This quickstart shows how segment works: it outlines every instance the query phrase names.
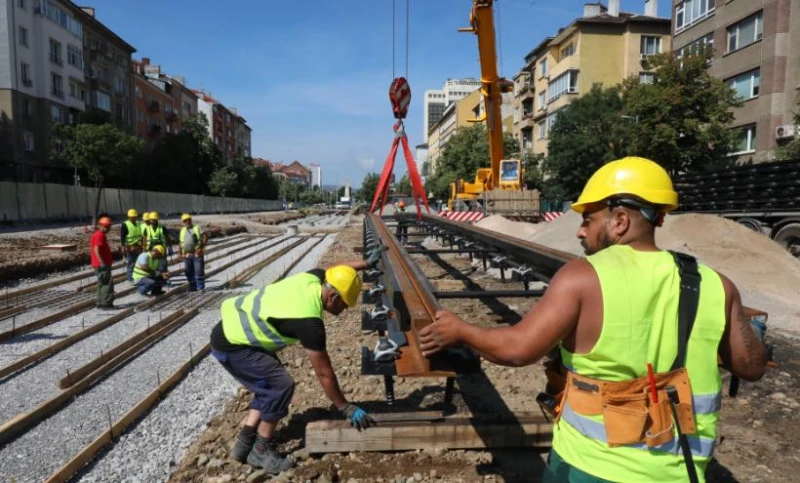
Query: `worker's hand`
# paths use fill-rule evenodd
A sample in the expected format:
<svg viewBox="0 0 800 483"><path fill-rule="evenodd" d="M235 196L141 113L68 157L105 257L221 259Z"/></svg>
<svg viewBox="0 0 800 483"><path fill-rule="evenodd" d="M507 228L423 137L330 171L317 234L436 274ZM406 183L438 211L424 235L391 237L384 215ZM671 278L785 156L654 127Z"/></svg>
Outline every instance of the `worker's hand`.
<svg viewBox="0 0 800 483"><path fill-rule="evenodd" d="M359 407L348 403L341 411L343 412L353 427L357 428L359 431L366 428L375 423L374 419L365 411Z"/></svg>
<svg viewBox="0 0 800 483"><path fill-rule="evenodd" d="M460 341L460 331L465 322L449 311L445 310L441 310L436 312L436 317L434 323L427 326L419 332L421 349L426 357L434 354Z"/></svg>
<svg viewBox="0 0 800 483"><path fill-rule="evenodd" d="M195 251L194 255L198 257L199 257L203 256L204 252L203 248L197 248Z"/></svg>
<svg viewBox="0 0 800 483"><path fill-rule="evenodd" d="M127 257L128 253L128 251L127 247L123 245L121 248L121 253L123 257Z"/></svg>

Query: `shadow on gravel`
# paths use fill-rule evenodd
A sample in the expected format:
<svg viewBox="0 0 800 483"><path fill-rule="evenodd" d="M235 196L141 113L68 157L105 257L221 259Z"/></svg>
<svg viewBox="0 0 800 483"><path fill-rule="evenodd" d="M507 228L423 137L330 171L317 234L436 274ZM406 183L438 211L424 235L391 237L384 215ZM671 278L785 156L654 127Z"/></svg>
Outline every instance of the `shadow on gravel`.
<svg viewBox="0 0 800 483"><path fill-rule="evenodd" d="M24 334L2 342L0 342L0 345L9 345L32 341L37 340L56 340L63 339L69 336L69 334L59 335L52 334L48 333L27 333L29 334Z"/></svg>
<svg viewBox="0 0 800 483"><path fill-rule="evenodd" d="M706 481L709 483L737 483L740 481L725 467L716 459L714 457L709 464L706 473Z"/></svg>

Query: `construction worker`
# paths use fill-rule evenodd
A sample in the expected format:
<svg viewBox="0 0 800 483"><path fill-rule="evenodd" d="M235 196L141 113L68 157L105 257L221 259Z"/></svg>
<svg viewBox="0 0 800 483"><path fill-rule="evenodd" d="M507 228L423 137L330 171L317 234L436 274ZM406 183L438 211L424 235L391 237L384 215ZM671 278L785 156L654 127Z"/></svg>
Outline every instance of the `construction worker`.
<svg viewBox="0 0 800 483"><path fill-rule="evenodd" d="M134 209L129 209L127 213L128 218L121 226L121 245L123 257L126 261L126 271L128 281L133 282L133 269L135 262L142 250L142 226L138 221L138 212Z"/></svg>
<svg viewBox="0 0 800 483"><path fill-rule="evenodd" d="M113 263L112 254L107 238L107 234L110 230L112 224L111 219L107 216L101 216L98 220L97 225L97 229L90 239L90 246L91 266L95 269L97 278L98 291L98 295L96 307L106 309L113 308L114 294L114 288L113 279L111 273L111 267Z"/></svg>
<svg viewBox="0 0 800 483"><path fill-rule="evenodd" d="M319 268L295 275L246 294L225 300L221 307L221 321L212 330L210 340L213 355L229 373L254 394L250 409L230 455L235 460L262 468L268 473L277 474L291 467L294 462L278 454L274 434L278 422L288 414L288 407L294 392L295 383L278 358L277 352L289 345L299 343L304 347L325 394L358 430L368 427L373 420L364 410L348 402L341 390L326 349L326 335L322 311L338 316L346 308L355 306L361 290L361 280L357 271L376 266L380 255L379 250L373 250L366 261L347 262L324 269Z"/></svg>
<svg viewBox="0 0 800 483"><path fill-rule="evenodd" d="M164 293L163 288L169 278L169 273L160 271L160 261L165 256L166 250L163 245L156 245L149 251L143 252L138 258L134 268L133 279L138 291L142 295L160 295Z"/></svg>
<svg viewBox="0 0 800 483"><path fill-rule="evenodd" d="M398 222L395 235L401 243L405 243L407 241L408 227L405 220L398 220ZM405 202L402 200L396 203L396 213L401 214L406 213Z"/></svg>
<svg viewBox="0 0 800 483"><path fill-rule="evenodd" d="M166 246L167 254L172 255L172 243L169 237L168 231L164 226L159 223L159 216L158 212L154 211L149 213L148 221L148 225L143 227L143 251L151 250L154 246L159 245ZM159 262L159 269L164 273L167 269L167 262L166 257L162 257Z"/></svg>
<svg viewBox="0 0 800 483"><path fill-rule="evenodd" d="M646 481L651 482L704 481L704 473L713 453L722 395L718 358L731 373L745 380L758 381L765 372L764 324L745 315L738 289L728 278L686 256L658 249L654 236L666 213L678 207L678 197L668 173L654 161L630 156L605 165L593 174L572 209L584 217L577 234L588 257L570 261L555 274L545 294L517 325L487 329L466 323L447 311L438 312L435 322L420 332L421 347L426 357L454 344L463 343L490 361L500 365L521 366L535 363L556 346L560 357L548 364L548 388L542 400L555 416L552 447L542 482ZM678 389L672 396L665 390L670 387ZM673 406L679 416L673 419Z"/></svg>
<svg viewBox="0 0 800 483"><path fill-rule="evenodd" d="M191 215L185 212L180 219L184 225L179 234L179 256L184 259L184 271L189 287L189 291L204 291L204 249L208 240L208 234L202 230L198 225L193 223Z"/></svg>

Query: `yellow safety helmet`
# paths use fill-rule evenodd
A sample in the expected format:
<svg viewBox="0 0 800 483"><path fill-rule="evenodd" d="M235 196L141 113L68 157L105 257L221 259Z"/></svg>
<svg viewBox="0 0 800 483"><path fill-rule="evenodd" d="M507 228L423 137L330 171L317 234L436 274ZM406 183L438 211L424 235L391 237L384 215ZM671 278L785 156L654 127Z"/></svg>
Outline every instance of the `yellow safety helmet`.
<svg viewBox="0 0 800 483"><path fill-rule="evenodd" d="M162 245L155 245L153 248L153 250L155 250L159 252L162 256L165 255L166 251L165 247Z"/></svg>
<svg viewBox="0 0 800 483"><path fill-rule="evenodd" d="M356 306L359 293L361 292L362 282L356 270L349 266L343 265L338 265L328 269L325 273L325 281L338 292L348 307Z"/></svg>
<svg viewBox="0 0 800 483"><path fill-rule="evenodd" d="M617 195L631 195L639 198L645 202L659 206L661 212L669 212L678 207L678 195L668 174L665 169L653 161L639 157L627 157L607 163L597 170L588 181L577 201L571 207L575 212L582 213L587 205L601 201Z"/></svg>
<svg viewBox="0 0 800 483"><path fill-rule="evenodd" d="M129 209L126 216L134 218L138 218L139 215L137 210L135 209Z"/></svg>
<svg viewBox="0 0 800 483"><path fill-rule="evenodd" d="M159 220L159 216L158 212L153 211L155 212L150 212L149 220L154 220L158 221Z"/></svg>
<svg viewBox="0 0 800 483"><path fill-rule="evenodd" d="M144 212L142 216L142 220L145 221L149 221L150 214L148 213L150 212Z"/></svg>
<svg viewBox="0 0 800 483"><path fill-rule="evenodd" d="M182 223L184 221L190 220L192 218L190 214L188 213L184 213L185 214L182 214L181 219Z"/></svg>

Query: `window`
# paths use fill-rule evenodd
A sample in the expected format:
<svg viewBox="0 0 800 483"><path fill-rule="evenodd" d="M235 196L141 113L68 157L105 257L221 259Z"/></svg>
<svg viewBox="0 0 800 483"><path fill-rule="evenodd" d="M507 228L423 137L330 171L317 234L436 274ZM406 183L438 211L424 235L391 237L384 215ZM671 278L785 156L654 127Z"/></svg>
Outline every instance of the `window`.
<svg viewBox="0 0 800 483"><path fill-rule="evenodd" d="M21 62L21 78L23 85L31 87L32 81L30 77L30 65L25 62Z"/></svg>
<svg viewBox="0 0 800 483"><path fill-rule="evenodd" d="M675 16L676 21L675 30L678 32L707 17L714 12L715 4L715 0L687 0L677 5Z"/></svg>
<svg viewBox="0 0 800 483"><path fill-rule="evenodd" d="M639 80L640 84L653 84L655 81L655 74L652 73L640 72L639 76Z"/></svg>
<svg viewBox="0 0 800 483"><path fill-rule="evenodd" d="M79 94L79 99L84 102L86 102L87 98L87 95L86 90L82 89L80 89Z"/></svg>
<svg viewBox="0 0 800 483"><path fill-rule="evenodd" d="M547 75L547 59L543 59L539 64L540 68L540 76L543 77Z"/></svg>
<svg viewBox="0 0 800 483"><path fill-rule="evenodd" d="M63 79L61 75L55 73L51 73L51 94L57 97L64 98L63 85Z"/></svg>
<svg viewBox="0 0 800 483"><path fill-rule="evenodd" d="M61 65L63 63L62 59L61 44L55 40L51 38L49 41L49 58L51 62Z"/></svg>
<svg viewBox="0 0 800 483"><path fill-rule="evenodd" d="M539 110L541 110L545 109L546 105L546 91L543 91L538 94L538 100Z"/></svg>
<svg viewBox="0 0 800 483"><path fill-rule="evenodd" d="M661 38L653 36L646 36L642 35L641 40L640 53L646 55L654 55L660 53L661 49Z"/></svg>
<svg viewBox="0 0 800 483"><path fill-rule="evenodd" d="M549 93L548 102L552 102L559 98L563 95L569 93L578 93L578 71L574 70L569 70L552 81L548 84Z"/></svg>
<svg viewBox="0 0 800 483"><path fill-rule="evenodd" d="M19 41L20 45L28 47L28 31L25 27L19 26L18 30L19 34Z"/></svg>
<svg viewBox="0 0 800 483"><path fill-rule="evenodd" d="M53 104L51 104L50 108L51 120L54 122L58 123L62 122L62 112L61 108L57 105Z"/></svg>
<svg viewBox="0 0 800 483"><path fill-rule="evenodd" d="M50 0L43 0L41 5L42 11L42 15L48 18L77 37L83 39L82 25L72 16L66 11L57 6L55 3Z"/></svg>
<svg viewBox="0 0 800 483"><path fill-rule="evenodd" d="M67 51L68 59L69 64L78 68L83 69L83 65L82 52L80 48L72 45L68 45Z"/></svg>
<svg viewBox="0 0 800 483"><path fill-rule="evenodd" d="M110 95L101 91L97 91L96 94L97 108L102 109L108 112L111 112L111 99Z"/></svg>
<svg viewBox="0 0 800 483"><path fill-rule="evenodd" d="M33 152L34 150L34 134L30 132L26 131L23 134L24 148L26 152Z"/></svg>
<svg viewBox="0 0 800 483"><path fill-rule="evenodd" d="M24 9L26 8L25 4L25 0L18 0L18 6L20 9Z"/></svg>
<svg viewBox="0 0 800 483"><path fill-rule="evenodd" d="M688 44L679 50L677 55L679 58L688 55L698 55L704 48L708 47L713 49L714 41L714 33L712 32Z"/></svg>
<svg viewBox="0 0 800 483"><path fill-rule="evenodd" d="M763 12L759 12L727 28L728 44L728 53L740 49L761 39L763 34Z"/></svg>
<svg viewBox="0 0 800 483"><path fill-rule="evenodd" d="M561 60L562 60L571 56L575 54L575 48L574 43L570 43L569 45L561 50L560 56Z"/></svg>
<svg viewBox="0 0 800 483"><path fill-rule="evenodd" d="M737 142L736 151L730 154L736 155L755 151L756 133L756 125L748 125L737 129Z"/></svg>
<svg viewBox="0 0 800 483"><path fill-rule="evenodd" d="M76 83L70 80L69 85L69 96L77 99L79 95L79 91L78 87Z"/></svg>
<svg viewBox="0 0 800 483"><path fill-rule="evenodd" d="M135 86L135 94L137 98L142 98L142 94L141 87L139 86Z"/></svg>
<svg viewBox="0 0 800 483"><path fill-rule="evenodd" d="M547 134L547 126L545 121L542 121L537 124L538 137L540 140L545 138Z"/></svg>
<svg viewBox="0 0 800 483"><path fill-rule="evenodd" d="M33 113L32 104L29 98L24 98L23 101L23 115L28 118L32 117Z"/></svg>
<svg viewBox="0 0 800 483"><path fill-rule="evenodd" d="M141 123L144 120L142 111L138 110L136 110L136 118L137 122Z"/></svg>
<svg viewBox="0 0 800 483"><path fill-rule="evenodd" d="M759 96L760 84L760 69L753 69L755 70L743 73L727 80L728 85L737 92L737 99L746 100Z"/></svg>
<svg viewBox="0 0 800 483"><path fill-rule="evenodd" d="M116 77L115 80L115 92L118 94L124 94L125 90L125 85L124 78L120 77Z"/></svg>

